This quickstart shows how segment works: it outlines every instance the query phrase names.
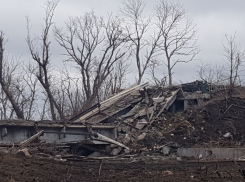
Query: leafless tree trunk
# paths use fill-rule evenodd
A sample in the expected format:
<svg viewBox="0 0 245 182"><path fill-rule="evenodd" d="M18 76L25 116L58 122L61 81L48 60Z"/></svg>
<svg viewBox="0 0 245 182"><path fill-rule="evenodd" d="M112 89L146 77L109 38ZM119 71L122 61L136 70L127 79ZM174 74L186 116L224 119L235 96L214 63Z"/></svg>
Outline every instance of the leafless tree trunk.
<svg viewBox="0 0 245 182"><path fill-rule="evenodd" d="M224 53L224 55L229 66L229 76L230 86L233 87L234 87L235 84L239 75L238 74L243 61L244 61L245 56L245 52L244 51L240 51L238 47L237 46L235 39L236 39L236 34L232 35L227 35L227 34L225 35L226 41L226 45L223 45Z"/></svg>
<svg viewBox="0 0 245 182"><path fill-rule="evenodd" d="M27 68L25 66L21 60L16 60L13 58L8 58L8 62L6 62L3 66L3 73L5 80L6 85L12 94L14 98L15 101L23 113L26 120L34 119L33 115L35 111L37 108L35 102L37 98L36 97L36 90L37 90L36 86L36 81L31 76L30 70Z"/></svg>
<svg viewBox="0 0 245 182"><path fill-rule="evenodd" d="M37 111L38 107L36 102L38 98L37 93L38 86L37 84L38 80L37 78L33 76L36 69L30 64L23 68L23 73L21 77L19 77L23 80L21 81L20 82L26 91L24 92L22 92L22 97L25 102L24 101L25 106L24 111L25 119L27 120L36 119L34 115Z"/></svg>
<svg viewBox="0 0 245 182"><path fill-rule="evenodd" d="M5 41L4 39L4 35L2 31L0 31L0 83L2 88L4 92L7 96L7 97L11 103L12 106L18 118L23 119L24 119L23 109L22 111L20 107L14 98L13 94L9 89L5 80L7 78L4 78L3 73L4 52L4 45Z"/></svg>
<svg viewBox="0 0 245 182"><path fill-rule="evenodd" d="M122 31L121 24L120 20L111 16L107 19L102 18L97 16L92 12L86 13L83 17L79 18L70 18L66 24L68 32L64 34L61 29L56 28L55 33L56 38L58 42L66 51L68 57L68 61L71 61L76 63L81 74L83 87L86 97L86 101L84 105L84 108L90 107L95 102L95 100L99 95L99 91L103 83L107 78L110 74L113 69L113 66L118 60L123 59L127 52L124 47L125 41L125 37Z"/></svg>
<svg viewBox="0 0 245 182"><path fill-rule="evenodd" d="M59 1L47 1L45 11L46 9L46 15L44 19L44 28L43 28L41 37L37 37L33 39L31 39L30 33L29 18L27 18L27 27L28 33L27 38L27 42L29 49L31 55L33 59L38 65L38 72L36 75L43 88L44 88L47 94L50 106L51 115L53 120L57 120L55 109L59 112L60 119L64 119L64 117L62 111L60 107L55 100L51 90L50 77L50 70L49 70L51 62L50 49L50 45L51 43L49 39L49 35L50 29L53 23L52 20L54 13L55 10ZM41 46L39 51L36 47L37 43L38 44L42 45Z"/></svg>
<svg viewBox="0 0 245 182"><path fill-rule="evenodd" d="M108 77L104 82L102 85L102 89L101 87L99 94L100 100L101 101L105 100L112 96L121 91L126 80L126 75L130 72L129 67L130 66L129 63L128 63L123 60L120 60L114 65L113 70Z"/></svg>
<svg viewBox="0 0 245 182"><path fill-rule="evenodd" d="M151 79L149 79L151 83L153 83L154 86L158 86L158 87L167 85L167 76L165 75L162 77L161 78L157 77L156 73L156 69L158 65L154 64L150 66L149 75L150 73Z"/></svg>
<svg viewBox="0 0 245 182"><path fill-rule="evenodd" d="M7 115L8 107L8 99L6 95L2 89L0 91L0 104L1 104L0 108L1 116L1 120L4 120L8 119Z"/></svg>
<svg viewBox="0 0 245 182"><path fill-rule="evenodd" d="M77 76L76 75L72 77L68 71L67 69L63 70L62 69L61 75L60 77L62 78L61 83L61 87L64 92L62 95L63 95L64 99L61 100L65 100L67 101L63 104L66 106L62 107L65 109L64 113L66 113L66 117L69 117L74 115L80 112L81 108L82 108L85 101L85 97L81 91L83 89L82 86L81 79Z"/></svg>
<svg viewBox="0 0 245 182"><path fill-rule="evenodd" d="M180 62L186 62L192 61L199 52L198 48L196 45L197 40L196 36L197 32L191 20L189 19L186 20L185 13L181 5L174 4L167 0L161 0L156 7L156 11L157 23L156 23L161 32L161 40L158 45L163 52L166 58L166 63L163 61L166 66L168 70L169 85L172 85L173 80L172 79L173 72L172 71L176 64ZM182 25L184 22L184 26Z"/></svg>
<svg viewBox="0 0 245 182"><path fill-rule="evenodd" d="M121 13L122 13L125 19L125 29L131 43L131 50L134 56L135 56L135 60L137 65L138 73L137 83L140 84L145 73L145 72L151 63L152 61L156 61L157 53L159 50L158 46L158 42L160 38L160 31L158 32L155 31L153 26L155 25L150 22L152 21L152 17L150 16L146 18L144 14L143 15L145 5L143 1L141 0L127 0L127 1L123 3L123 8L121 9ZM152 27L151 32L150 31L151 26Z"/></svg>
<svg viewBox="0 0 245 182"><path fill-rule="evenodd" d="M48 97L46 97L43 101L42 109L40 112L38 109L38 111L40 118L41 121L45 120L47 118L46 115L48 111L47 112L46 106L48 101Z"/></svg>
<svg viewBox="0 0 245 182"><path fill-rule="evenodd" d="M56 73L56 78L54 75L54 81L52 81L53 85L52 91L55 99L58 104L59 104L63 114L64 114L65 118L68 118L80 112L85 100L85 96L83 94L82 89L83 91L82 84L82 80L76 75L71 74L72 71L68 71L67 66L64 66L64 69L60 70L59 74Z"/></svg>

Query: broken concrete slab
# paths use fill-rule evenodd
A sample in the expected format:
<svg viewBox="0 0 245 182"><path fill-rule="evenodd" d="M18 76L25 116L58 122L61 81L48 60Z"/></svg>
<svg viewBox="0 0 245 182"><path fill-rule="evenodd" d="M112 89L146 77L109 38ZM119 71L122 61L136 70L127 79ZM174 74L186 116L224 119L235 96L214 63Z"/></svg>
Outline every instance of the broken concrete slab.
<svg viewBox="0 0 245 182"><path fill-rule="evenodd" d="M123 138L123 142L125 145L129 143L131 139L131 138L129 134L126 134L124 140Z"/></svg>
<svg viewBox="0 0 245 182"><path fill-rule="evenodd" d="M25 149L19 150L16 154L16 156L21 158L24 157L31 157L30 153L29 153L27 148L23 148Z"/></svg>
<svg viewBox="0 0 245 182"><path fill-rule="evenodd" d="M156 117L160 116L162 112L166 109L167 109L172 105L175 100L176 100L178 92L181 90L180 88L172 92L170 96L166 98L166 102L162 107L162 108L158 113Z"/></svg>
<svg viewBox="0 0 245 182"><path fill-rule="evenodd" d="M129 118L125 120L124 119L124 123L132 123L134 120L135 119Z"/></svg>
<svg viewBox="0 0 245 182"><path fill-rule="evenodd" d="M160 97L156 98L152 98L155 103L162 103L165 99L165 97Z"/></svg>
<svg viewBox="0 0 245 182"><path fill-rule="evenodd" d="M162 154L166 156L169 155L170 151L170 147L164 145L164 147L163 145L161 150Z"/></svg>
<svg viewBox="0 0 245 182"><path fill-rule="evenodd" d="M114 148L111 153L111 155L115 156L119 154L122 150L122 147L116 147L118 148Z"/></svg>
<svg viewBox="0 0 245 182"><path fill-rule="evenodd" d="M121 132L122 131L122 127L120 126L118 126L117 129L118 132Z"/></svg>
<svg viewBox="0 0 245 182"><path fill-rule="evenodd" d="M140 90L137 90L131 93L130 94L130 95L135 96L140 96L141 95L139 91Z"/></svg>
<svg viewBox="0 0 245 182"><path fill-rule="evenodd" d="M156 130L155 133L160 137L164 136L163 135L163 133L159 131Z"/></svg>
<svg viewBox="0 0 245 182"><path fill-rule="evenodd" d="M130 127L128 126L122 126L121 129L121 131L126 133L130 131Z"/></svg>
<svg viewBox="0 0 245 182"><path fill-rule="evenodd" d="M141 130L142 129L145 127L148 122L144 119L142 119L137 122L135 127Z"/></svg>
<svg viewBox="0 0 245 182"><path fill-rule="evenodd" d="M154 106L151 107L142 109L139 113L139 114L136 115L135 118L146 115L150 115L153 111L154 110Z"/></svg>
<svg viewBox="0 0 245 182"><path fill-rule="evenodd" d="M138 141L143 140L146 136L148 134L145 133L143 133L137 137L137 139Z"/></svg>
<svg viewBox="0 0 245 182"><path fill-rule="evenodd" d="M112 105L117 102L121 100L121 99L125 99L125 97L130 96L130 94L134 92L143 88L143 87L148 85L148 83L146 83L139 85L135 85L127 89L126 89L112 97L102 102L98 105L96 105L83 112L72 118L70 120L74 122L85 122L96 123L100 122L98 118L97 119L97 120L92 119L95 115L106 110L106 109L111 108ZM120 107L114 111L112 112L114 113L109 115L111 116L116 113L121 111L123 109L131 105L131 104L128 105L123 107ZM104 116L106 120L107 117ZM87 122L86 119L87 119L89 120ZM131 99L135 100L134 98ZM87 118L91 118L89 119Z"/></svg>
<svg viewBox="0 0 245 182"><path fill-rule="evenodd" d="M205 160L205 158L220 159L234 159L238 160L243 157L245 156L245 148L179 148L177 152L178 157L179 156L186 157L192 157L199 158L201 155Z"/></svg>
<svg viewBox="0 0 245 182"><path fill-rule="evenodd" d="M130 150L126 149L124 149L124 153L127 154L131 153L130 152Z"/></svg>
<svg viewBox="0 0 245 182"><path fill-rule="evenodd" d="M105 136L98 133L96 133L97 137L97 139L101 139L100 140L115 144L121 147L125 148L129 150L129 147L128 147L121 143L111 139Z"/></svg>

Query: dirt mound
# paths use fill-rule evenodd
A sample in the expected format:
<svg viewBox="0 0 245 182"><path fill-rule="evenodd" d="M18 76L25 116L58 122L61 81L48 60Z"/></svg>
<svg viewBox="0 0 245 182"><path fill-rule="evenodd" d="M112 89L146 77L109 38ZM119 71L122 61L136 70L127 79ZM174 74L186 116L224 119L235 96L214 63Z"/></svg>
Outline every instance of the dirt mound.
<svg viewBox="0 0 245 182"><path fill-rule="evenodd" d="M231 98L229 99L224 99L212 102L201 108L193 108L182 113L171 114L166 112L166 113L151 125L149 125L139 131L132 129L130 134L131 138L131 143L127 144L138 153L153 155L156 154L166 154L163 150L163 146L169 146L169 151L167 153L176 152L178 147L196 147L200 146L217 147L230 147L245 146L245 124L244 120L245 116L245 98ZM139 136L144 136L142 139L138 140Z"/></svg>
<svg viewBox="0 0 245 182"><path fill-rule="evenodd" d="M226 99L215 102L207 105L203 108L195 111L189 111L192 112L187 119L195 128L191 134L196 140L196 144L201 144L208 143L212 145L227 146L231 145L235 146L239 146L244 145L244 141L245 123L243 120L245 117L245 99L241 98L232 98L230 99Z"/></svg>

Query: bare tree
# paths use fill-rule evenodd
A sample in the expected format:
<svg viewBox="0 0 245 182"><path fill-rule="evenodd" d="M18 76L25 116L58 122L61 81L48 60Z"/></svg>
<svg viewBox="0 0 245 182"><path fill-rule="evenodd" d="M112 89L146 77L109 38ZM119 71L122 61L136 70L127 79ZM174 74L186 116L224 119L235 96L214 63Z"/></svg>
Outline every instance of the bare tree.
<svg viewBox="0 0 245 182"><path fill-rule="evenodd" d="M242 65L242 62L244 62L245 56L245 52L240 50L239 49L237 46L235 39L236 39L236 34L232 35L227 35L226 33L225 37L226 39L226 43L227 44L223 45L224 52L224 56L228 64L229 76L229 80L231 88L233 88L234 87L239 75L238 74Z"/></svg>
<svg viewBox="0 0 245 182"><path fill-rule="evenodd" d="M1 47L2 51L0 65L1 69L0 82L2 88L0 96L1 104L0 108L1 112L1 119L12 119L15 115L19 118L27 120L34 119L33 115L37 108L35 102L37 98L36 92L37 88L36 80L32 78L31 70L29 66L26 67L21 59L17 58L4 54L4 49L2 45ZM3 32L1 35L1 42L4 43ZM17 106L17 111L16 109Z"/></svg>
<svg viewBox="0 0 245 182"><path fill-rule="evenodd" d="M183 62L186 63L192 61L199 52L197 45L196 47L197 37L196 39L197 30L193 24L191 19L186 19L186 14L182 7L178 4L174 4L167 0L161 0L157 5L155 10L157 19L157 25L161 32L161 40L158 44L159 48L163 51L167 61L162 61L166 66L168 71L168 75L169 85L172 85L172 81L173 69L177 63Z"/></svg>
<svg viewBox="0 0 245 182"><path fill-rule="evenodd" d="M47 109L47 107L48 97L46 97L43 99L42 110L39 110L37 111L39 115L41 121L45 120L45 119L49 118L47 115L49 109ZM45 92L44 95L46 94Z"/></svg>
<svg viewBox="0 0 245 182"><path fill-rule="evenodd" d="M155 32L154 28L155 30L154 24L151 23L152 19L152 17L151 16L145 17L144 12L145 3L141 0L128 0L123 3L123 8L121 9L121 13L122 13L125 19L125 30L129 39L131 43L131 48L132 53L135 57L136 65L137 65L138 73L137 83L140 84L145 73L147 69L150 65L152 61L156 61L157 53L160 49L157 47L160 36L160 30L159 32Z"/></svg>
<svg viewBox="0 0 245 182"><path fill-rule="evenodd" d="M83 107L85 101L85 97L83 94L82 89L83 91L82 85L82 81L80 77L76 75L72 75L70 70L69 72L66 65L62 70L60 70L58 76L56 72L56 82L53 86L53 93L55 98L57 102L60 106L63 113L66 118L68 118L80 112L82 107Z"/></svg>
<svg viewBox="0 0 245 182"><path fill-rule="evenodd" d="M88 13L85 13L85 15L79 18L70 18L66 24L67 32L65 33L60 29L56 28L55 33L56 38L58 42L66 51L66 55L68 56L68 61L76 62L78 70L81 74L83 87L86 97L86 103L84 104L84 108L90 107L94 103L99 96L99 91L103 83L107 78L110 74L113 69L113 65L119 60L124 58L127 52L124 47L125 41L126 39L122 31L120 18L115 18L111 15L108 19L96 16L93 11Z"/></svg>
<svg viewBox="0 0 245 182"><path fill-rule="evenodd" d="M24 114L17 102L14 98L14 96L10 89L10 82L5 80L9 78L9 77L6 78L4 74L4 45L5 41L4 38L4 34L1 30L0 33L0 82L1 86L9 101L10 101L13 108L18 118L23 119L24 119ZM8 76L11 76L11 74L8 74Z"/></svg>
<svg viewBox="0 0 245 182"><path fill-rule="evenodd" d="M123 89L123 85L125 84L126 80L126 75L130 72L129 68L130 64L129 63L124 61L125 60L120 60L113 66L113 70L108 77L104 82L102 85L102 88L101 88L99 93L100 97L100 101L107 99L112 96L119 92Z"/></svg>
<svg viewBox="0 0 245 182"><path fill-rule="evenodd" d="M36 74L36 78L37 76L38 80L42 86L44 88L48 98L52 117L53 120L57 120L56 111L58 112L60 119L64 119L64 117L62 111L60 107L54 98L54 97L51 90L50 75L51 56L50 51L50 46L51 42L49 38L50 29L53 23L52 21L54 14L54 12L56 8L59 1L47 1L45 10L46 12L44 20L44 24L41 36L33 39L31 38L30 31L29 18L27 18L27 32L28 30L27 39L26 39L29 49L30 53L34 61L37 63L38 67L38 71ZM37 48L37 46L39 43L41 47Z"/></svg>
<svg viewBox="0 0 245 182"><path fill-rule="evenodd" d="M226 74L225 67L224 65L216 64L207 63L201 62L199 66L198 67L197 71L198 77L202 80L206 81L210 83L218 83L222 82L226 80Z"/></svg>
<svg viewBox="0 0 245 182"><path fill-rule="evenodd" d="M22 87L23 92L21 92L22 96L23 107L25 118L26 120L37 119L35 115L36 111L37 113L38 107L36 102L38 99L38 92L37 94L38 86L38 79L35 77L34 76L36 69L33 65L29 63L27 66L23 64L22 73L20 77L19 83Z"/></svg>
<svg viewBox="0 0 245 182"><path fill-rule="evenodd" d="M165 76L159 78L156 73L156 68L160 65L154 64L153 64L150 66L149 73L151 77L150 79L149 79L151 83L155 86L161 87L159 86L165 86L167 83L167 75L163 75Z"/></svg>

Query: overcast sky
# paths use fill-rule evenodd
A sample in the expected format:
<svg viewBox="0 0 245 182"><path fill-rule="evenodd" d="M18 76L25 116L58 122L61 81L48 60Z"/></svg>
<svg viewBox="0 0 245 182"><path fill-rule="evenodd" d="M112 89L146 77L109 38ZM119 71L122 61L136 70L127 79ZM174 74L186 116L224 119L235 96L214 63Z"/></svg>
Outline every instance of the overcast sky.
<svg viewBox="0 0 245 182"><path fill-rule="evenodd" d="M196 77L196 67L201 60L204 61L214 63L220 63L224 62L222 43L224 40L224 34L233 34L237 31L237 42L243 49L245 44L245 35L244 31L245 27L245 10L245 0L217 0L213 1L209 0L177 0L187 12L188 17L192 18L197 25L199 41L198 41L201 51L198 57L199 61L194 61L190 63L177 65L174 71L174 83L178 83L180 79L183 82L193 81ZM0 30L3 30L8 41L6 47L6 51L13 55L18 56L22 55L22 58L29 62L30 58L27 47L25 39L27 33L26 28L26 21L25 16L29 15L32 26L32 32L37 33L40 31L44 15L44 8L43 10L45 0L0 0ZM62 26L69 16L79 16L84 14L84 12L94 10L94 12L100 15L105 15L109 12L117 12L122 2L121 0L61 0L56 10L54 21L57 26ZM52 55L55 62L61 61L65 58L61 56L63 49L59 49L56 43L54 43L52 49ZM157 0L145 0L147 13L151 12ZM133 68L132 75L136 69Z"/></svg>

